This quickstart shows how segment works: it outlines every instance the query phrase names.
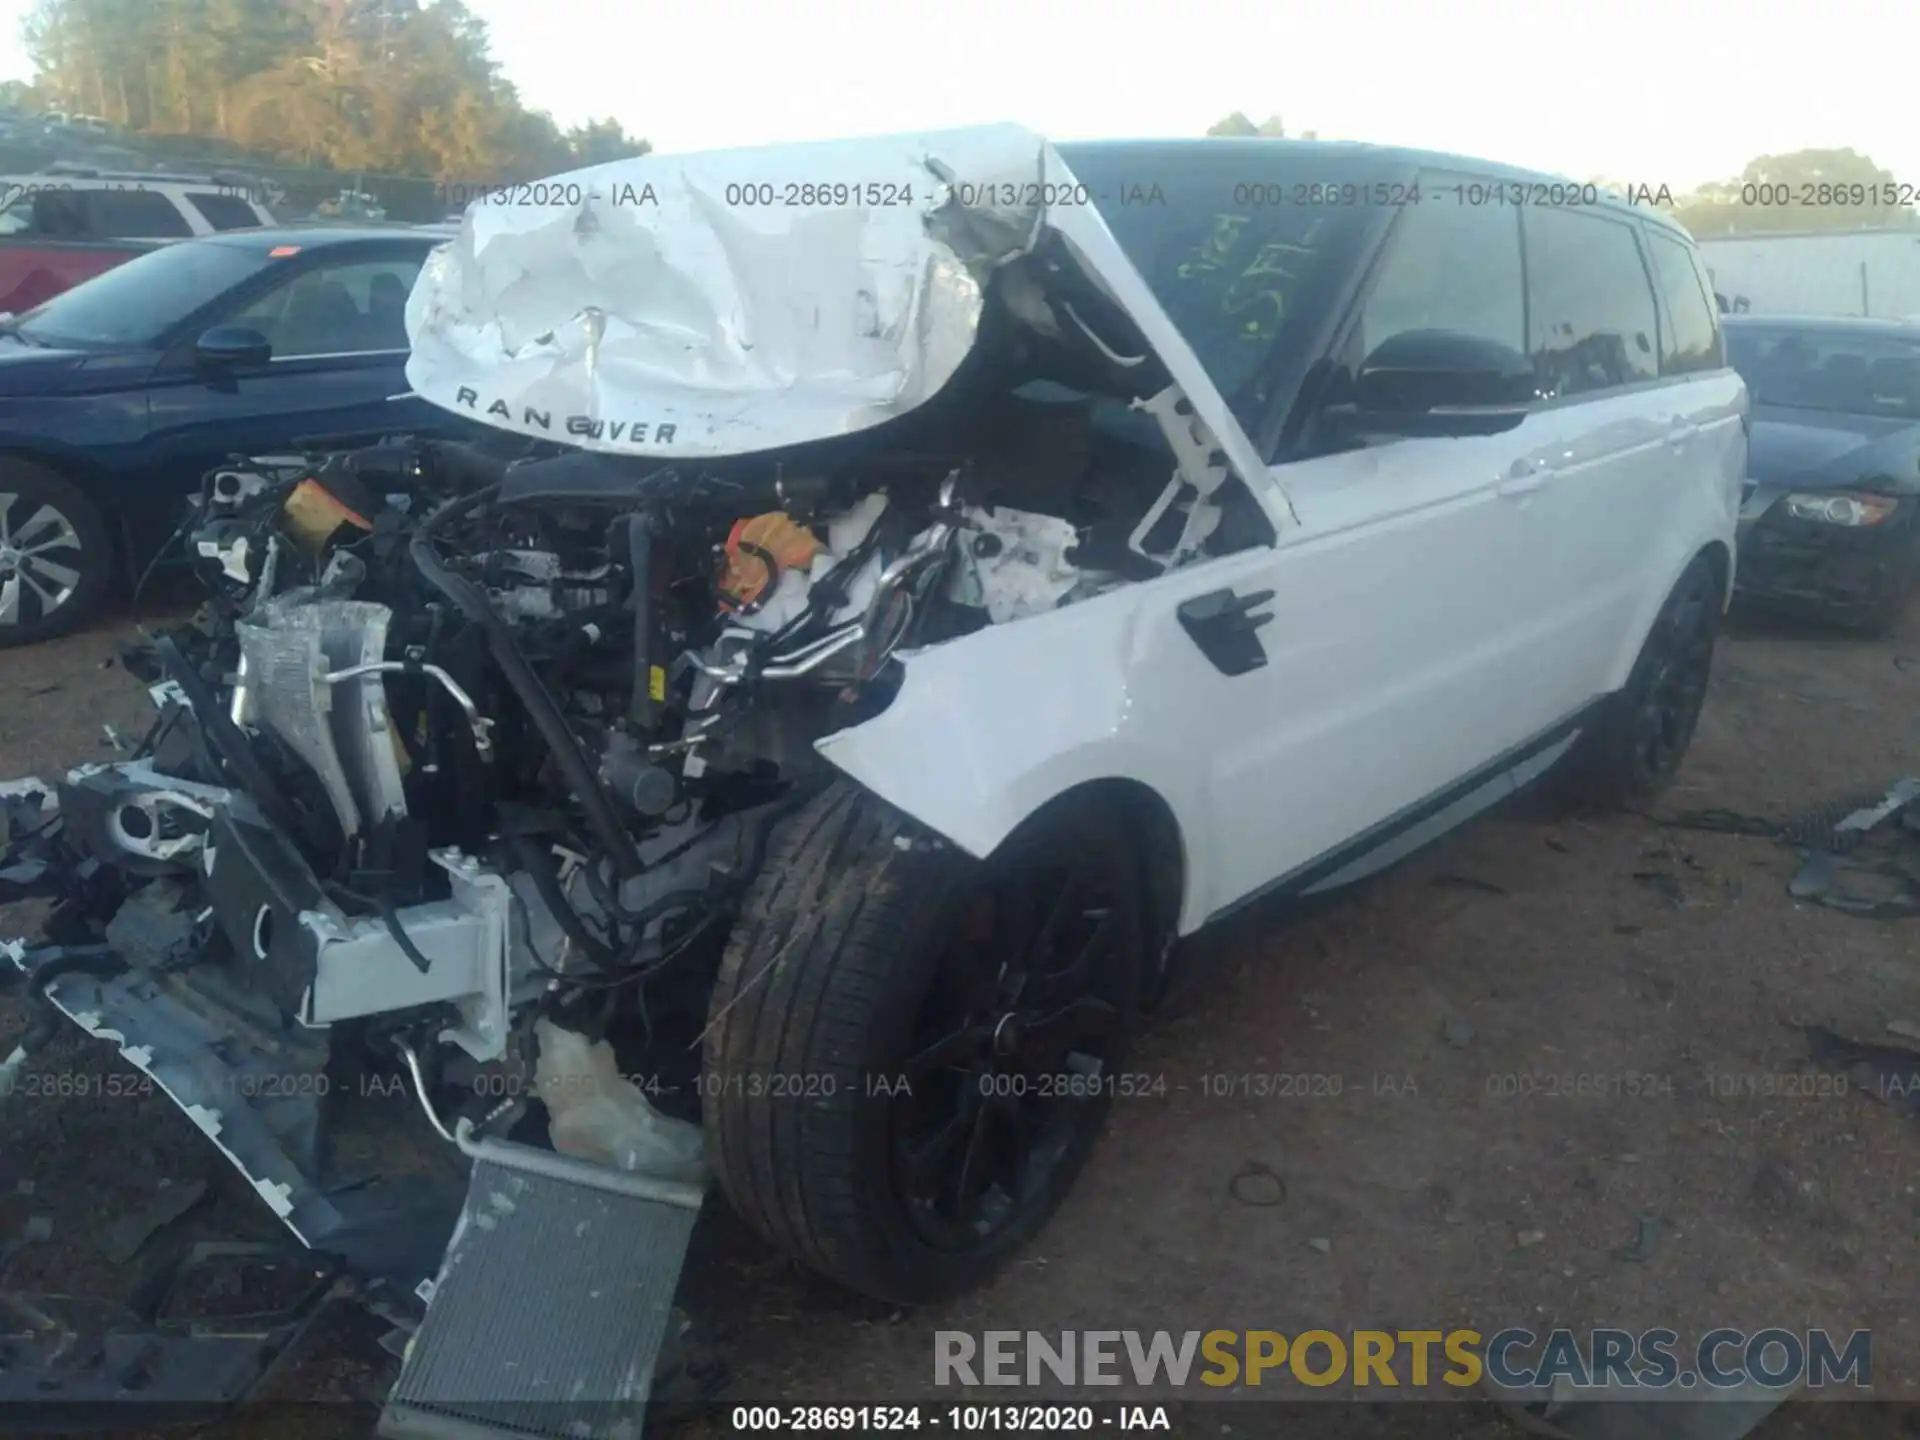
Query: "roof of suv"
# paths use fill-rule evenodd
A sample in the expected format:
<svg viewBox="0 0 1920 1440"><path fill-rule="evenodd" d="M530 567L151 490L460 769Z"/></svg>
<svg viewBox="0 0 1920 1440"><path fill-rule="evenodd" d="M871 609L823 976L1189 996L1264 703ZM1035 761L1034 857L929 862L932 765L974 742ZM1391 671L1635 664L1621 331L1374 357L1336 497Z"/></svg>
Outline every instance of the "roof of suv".
<svg viewBox="0 0 1920 1440"><path fill-rule="evenodd" d="M1757 328L1776 329L1796 329L1836 335L1849 335L1863 337L1881 336L1920 342L1920 322L1875 318L1784 314L1778 315L1743 313L1720 316L1723 327L1729 329Z"/></svg>
<svg viewBox="0 0 1920 1440"><path fill-rule="evenodd" d="M1565 187L1584 184L1567 177L1455 154L1357 142L1238 136L1139 140L1108 139L1057 143L1056 147L1071 162L1073 153L1097 150L1107 155L1126 153L1138 158L1143 167L1172 165L1201 156L1237 153L1251 164L1283 160L1290 155L1309 155L1317 158L1344 157L1353 163L1357 176L1369 178L1388 170L1427 169L1463 170L1498 180ZM1675 218L1649 205L1635 205L1601 190L1600 205L1667 227L1682 237L1691 238Z"/></svg>
<svg viewBox="0 0 1920 1440"><path fill-rule="evenodd" d="M364 222L349 224L316 223L228 230L202 239L207 242L257 249L284 246L311 248L337 244L403 239L418 239L435 243L452 238L458 233L454 225Z"/></svg>

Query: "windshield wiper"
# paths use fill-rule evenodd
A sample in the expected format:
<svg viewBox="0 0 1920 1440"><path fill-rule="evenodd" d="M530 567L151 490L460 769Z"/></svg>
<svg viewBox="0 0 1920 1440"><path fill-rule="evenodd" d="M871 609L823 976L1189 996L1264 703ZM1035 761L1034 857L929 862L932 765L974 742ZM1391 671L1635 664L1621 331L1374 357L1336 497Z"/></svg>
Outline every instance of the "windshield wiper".
<svg viewBox="0 0 1920 1440"><path fill-rule="evenodd" d="M42 348L47 348L47 342L36 337L20 328L20 320L11 317L0 319L0 335L18 339L24 343Z"/></svg>

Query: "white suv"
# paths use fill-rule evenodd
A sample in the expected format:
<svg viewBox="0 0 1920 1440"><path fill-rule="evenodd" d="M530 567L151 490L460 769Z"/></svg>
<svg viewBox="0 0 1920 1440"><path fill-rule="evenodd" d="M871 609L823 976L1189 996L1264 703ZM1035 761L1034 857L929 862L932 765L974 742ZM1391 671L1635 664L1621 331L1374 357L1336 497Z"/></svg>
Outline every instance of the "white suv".
<svg viewBox="0 0 1920 1440"><path fill-rule="evenodd" d="M831 443L855 476L897 450L956 455L961 509L946 501L883 580L948 557L985 623L944 635L923 592L879 712L813 739L838 779L773 850L720 966L705 1040L707 1136L729 1198L767 1235L856 1289L907 1300L964 1285L1041 1224L1087 1150L1137 1007L1162 989L1176 942L1260 896L1321 891L1368 874L1500 800L1563 756L1592 795L1642 798L1669 782L1690 744L1732 575L1747 409L1693 240L1671 219L1581 185L1456 157L1355 145L1263 139L1060 144L1011 128L626 161L538 187L520 203L480 204L416 286L410 379L422 397L501 428L696 471L711 460L772 469L791 493ZM790 622L779 598L742 655L704 660L729 679L818 672L844 613ZM866 1080L905 1074L917 1109L889 1116ZM783 681L761 678L758 704L779 706Z"/></svg>
<svg viewBox="0 0 1920 1440"><path fill-rule="evenodd" d="M200 237L231 230L277 224L256 182L174 174L61 170L47 173L0 176L0 238L70 241L159 241Z"/></svg>
<svg viewBox="0 0 1920 1440"><path fill-rule="evenodd" d="M141 759L74 772L59 804L79 816L139 811L126 839L76 820L57 843L38 810L0 872L85 878L88 862L173 867L164 913L198 927L179 952L315 1038L303 1064L362 1045L396 1050L442 1138L484 1135L523 1081L630 1076L611 1135L663 1135L648 1095L676 1107L736 1211L806 1265L877 1298L916 1302L973 1284L1045 1223L1091 1150L1111 1099L1155 1085L1126 1066L1128 1037L1186 952L1178 942L1258 897L1321 892L1376 872L1564 759L1592 797L1634 800L1669 783L1691 742L1732 577L1747 407L1693 243L1672 221L1583 187L1445 155L1273 139L1054 145L1014 126L621 161L480 199L406 301L413 393L483 427L496 449L427 441L218 471L187 540L241 623L162 636L155 663L192 716L163 772ZM62 952L12 950L54 1001L231 1138L249 1081L210 1045L183 1058L168 983L38 969ZM227 1153L308 1242L339 1217L333 1190L262 1138ZM73 903L111 935L123 889L90 885ZM617 1141L586 1142L550 1112L552 1145L605 1160ZM215 354L261 340L220 328Z"/></svg>

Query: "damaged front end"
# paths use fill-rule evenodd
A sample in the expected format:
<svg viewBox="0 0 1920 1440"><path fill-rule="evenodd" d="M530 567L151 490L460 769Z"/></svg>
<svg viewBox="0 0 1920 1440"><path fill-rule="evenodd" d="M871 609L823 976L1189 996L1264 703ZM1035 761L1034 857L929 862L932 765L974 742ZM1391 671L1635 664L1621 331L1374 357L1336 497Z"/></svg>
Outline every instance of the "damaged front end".
<svg viewBox="0 0 1920 1440"><path fill-rule="evenodd" d="M740 167L665 160L585 172L582 202L542 217L476 207L459 241L434 260L409 306L419 393L494 427L483 442L398 439L353 451L240 460L207 477L186 537L212 592L197 615L128 659L150 686L158 717L131 759L1 786L0 898L48 903L42 936L6 942L35 1018L0 1072L0 1090L66 1021L114 1045L194 1121L298 1241L409 1329L435 1316L443 1335L414 1342L395 1404L428 1434L464 1344L530 1238L581 1237L540 1281L577 1310L607 1267L648 1262L602 1324L606 1355L545 1354L541 1373L598 1403L641 1404L651 1395L685 1234L707 1183L699 1130L700 1046L719 957L778 823L838 774L819 745L886 709L909 656L1274 538L1276 523L1245 439L1092 210L986 204L1000 182L1071 183L1057 155L1022 131L840 156L842 168L897 158L906 189L946 186L920 209L791 227L806 241L783 289L703 199ZM621 209L608 190L640 179L669 197L657 215ZM405 1088L407 1110L355 1105L369 1075ZM830 299L842 324L797 325ZM501 1433L540 1433L531 1420L495 1415Z"/></svg>

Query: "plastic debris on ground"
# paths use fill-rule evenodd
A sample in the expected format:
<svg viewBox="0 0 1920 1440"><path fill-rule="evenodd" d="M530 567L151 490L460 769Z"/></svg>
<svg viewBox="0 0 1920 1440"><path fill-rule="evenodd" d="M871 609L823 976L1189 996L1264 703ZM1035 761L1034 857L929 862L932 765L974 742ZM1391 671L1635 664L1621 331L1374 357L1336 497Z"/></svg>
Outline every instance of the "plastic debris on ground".
<svg viewBox="0 0 1920 1440"><path fill-rule="evenodd" d="M1668 827L1769 838L1803 849L1802 864L1787 886L1790 896L1866 919L1887 920L1920 916L1920 804L1920 777L1902 777L1875 798L1832 804L1783 822L1723 810L1691 811L1664 822Z"/></svg>
<svg viewBox="0 0 1920 1440"><path fill-rule="evenodd" d="M120 1217L109 1228L98 1246L105 1257L119 1265L131 1260L153 1235L184 1216L206 1195L208 1186L205 1181L195 1180L184 1184L167 1184L160 1189L153 1200L139 1211Z"/></svg>
<svg viewBox="0 0 1920 1440"><path fill-rule="evenodd" d="M1638 1217L1638 1231L1634 1241L1620 1248L1615 1252L1616 1258L1633 1263L1644 1263L1652 1258L1664 1226L1658 1217L1644 1214Z"/></svg>
<svg viewBox="0 0 1920 1440"><path fill-rule="evenodd" d="M1846 1073L1851 1088L1902 1111L1914 1118L1920 1118L1920 1050L1856 1041L1821 1026L1801 1026L1812 1060L1836 1073Z"/></svg>

